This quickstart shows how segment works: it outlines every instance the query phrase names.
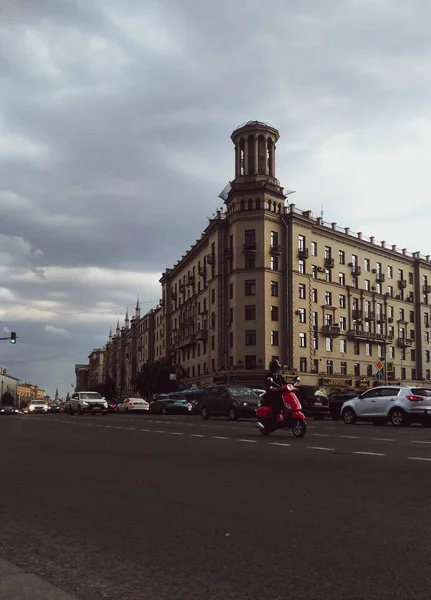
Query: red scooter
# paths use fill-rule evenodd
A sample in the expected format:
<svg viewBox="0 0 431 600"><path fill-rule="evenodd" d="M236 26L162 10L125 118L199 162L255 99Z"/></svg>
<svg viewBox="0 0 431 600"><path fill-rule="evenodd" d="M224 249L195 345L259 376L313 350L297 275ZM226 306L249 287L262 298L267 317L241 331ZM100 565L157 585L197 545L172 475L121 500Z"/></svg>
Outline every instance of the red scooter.
<svg viewBox="0 0 431 600"><path fill-rule="evenodd" d="M267 436L279 429L291 429L294 436L300 438L304 437L306 433L306 420L305 416L302 412L302 405L294 392L298 389L289 384L277 388L282 393L282 397L285 407L283 413L279 415L276 421L273 410L271 406L262 405L258 408L256 413L258 420L257 426L263 436ZM261 398L265 401L265 397Z"/></svg>

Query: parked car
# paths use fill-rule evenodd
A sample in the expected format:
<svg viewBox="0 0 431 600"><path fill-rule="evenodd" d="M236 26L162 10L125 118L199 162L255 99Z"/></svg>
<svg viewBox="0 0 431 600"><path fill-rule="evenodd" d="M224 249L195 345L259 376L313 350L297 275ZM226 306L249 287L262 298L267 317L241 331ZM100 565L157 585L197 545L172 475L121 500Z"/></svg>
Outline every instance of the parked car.
<svg viewBox="0 0 431 600"><path fill-rule="evenodd" d="M60 408L59 404L55 403L52 403L48 405L48 412L51 413L58 413L60 409Z"/></svg>
<svg viewBox="0 0 431 600"><path fill-rule="evenodd" d="M72 415L77 412L78 414L83 415L86 413L94 414L99 413L103 415L106 415L108 405L106 401L99 393L90 391L76 392L71 397L69 403L69 408L68 412Z"/></svg>
<svg viewBox="0 0 431 600"><path fill-rule="evenodd" d="M308 385L297 385L297 391L295 392L302 406L303 411L306 415L312 417L316 420L323 420L325 416L329 416L329 410L327 394L325 388Z"/></svg>
<svg viewBox="0 0 431 600"><path fill-rule="evenodd" d="M358 420L370 421L376 424L391 422L393 426L397 427L410 425L413 421L420 422L427 426L431 426L431 389L405 386L379 386L370 389L344 403L341 410L341 416L346 424L353 424Z"/></svg>
<svg viewBox="0 0 431 600"><path fill-rule="evenodd" d="M328 399L329 409L329 413L331 417L334 421L339 421L341 418L341 409L344 403L348 400L358 397L358 392L354 390L347 391L335 392L329 394Z"/></svg>
<svg viewBox="0 0 431 600"><path fill-rule="evenodd" d="M138 398L127 398L117 405L116 412L144 412L148 413L150 406L148 402L144 399Z"/></svg>
<svg viewBox="0 0 431 600"><path fill-rule="evenodd" d="M195 390L191 389L191 390L185 389L187 390L182 390L181 394L183 394L186 400L192 405L191 414L194 415L200 414L201 410L201 402L203 397L204 391L202 390Z"/></svg>
<svg viewBox="0 0 431 600"><path fill-rule="evenodd" d="M14 415L19 414L19 410L13 406L9 405L0 405L0 415Z"/></svg>
<svg viewBox="0 0 431 600"><path fill-rule="evenodd" d="M180 393L171 393L169 394L162 394L155 400L151 402L150 407L151 414L191 414L192 408L192 404L188 402L184 395Z"/></svg>
<svg viewBox="0 0 431 600"><path fill-rule="evenodd" d="M203 419L207 419L211 416L226 416L231 420L236 420L241 417L255 417L260 400L260 396L249 387L238 385L214 385L206 388L203 395L201 403L201 414Z"/></svg>

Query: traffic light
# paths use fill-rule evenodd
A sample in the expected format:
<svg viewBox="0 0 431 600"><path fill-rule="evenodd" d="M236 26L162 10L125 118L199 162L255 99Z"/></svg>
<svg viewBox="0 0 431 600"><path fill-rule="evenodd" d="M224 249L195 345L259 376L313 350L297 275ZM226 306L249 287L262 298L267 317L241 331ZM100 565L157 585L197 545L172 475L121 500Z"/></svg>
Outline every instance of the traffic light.
<svg viewBox="0 0 431 600"><path fill-rule="evenodd" d="M16 340L17 336L16 337L16 332L11 332L10 337L10 343L12 344L16 344Z"/></svg>

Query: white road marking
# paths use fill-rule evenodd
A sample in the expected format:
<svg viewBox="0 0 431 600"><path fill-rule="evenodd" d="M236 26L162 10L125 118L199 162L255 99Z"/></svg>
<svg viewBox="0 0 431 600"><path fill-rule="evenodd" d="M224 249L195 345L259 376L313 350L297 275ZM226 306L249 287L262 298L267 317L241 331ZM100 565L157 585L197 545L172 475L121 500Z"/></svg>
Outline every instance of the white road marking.
<svg viewBox="0 0 431 600"><path fill-rule="evenodd" d="M419 457L408 457L408 460L413 460L422 461L431 462L431 458Z"/></svg>
<svg viewBox="0 0 431 600"><path fill-rule="evenodd" d="M386 454L377 453L369 452L365 452L360 451L356 452L353 452L353 454L363 455L376 456L386 456Z"/></svg>
<svg viewBox="0 0 431 600"><path fill-rule="evenodd" d="M411 440L410 439L411 443L422 444L431 444L431 441L423 441Z"/></svg>
<svg viewBox="0 0 431 600"><path fill-rule="evenodd" d="M229 439L228 437L220 436L212 436L213 439L225 440Z"/></svg>
<svg viewBox="0 0 431 600"><path fill-rule="evenodd" d="M237 439L236 441L240 442L251 443L257 443L257 441L256 440L242 439Z"/></svg>
<svg viewBox="0 0 431 600"><path fill-rule="evenodd" d="M321 450L324 451L335 451L335 449L334 448L318 447L307 447L307 449Z"/></svg>
<svg viewBox="0 0 431 600"><path fill-rule="evenodd" d="M395 442L395 439L387 438L370 438L373 440L378 441L391 442Z"/></svg>
<svg viewBox="0 0 431 600"><path fill-rule="evenodd" d="M164 430L150 430L150 432L155 433L163 434L167 432Z"/></svg>
<svg viewBox="0 0 431 600"><path fill-rule="evenodd" d="M357 436L341 435L337 437L339 437L345 439L361 439L359 438L361 437Z"/></svg>
<svg viewBox="0 0 431 600"><path fill-rule="evenodd" d="M328 434L313 433L309 434L313 436L326 437L332 437Z"/></svg>
<svg viewBox="0 0 431 600"><path fill-rule="evenodd" d="M205 436L201 434L191 434L190 433L191 437L195 437L202 438Z"/></svg>
<svg viewBox="0 0 431 600"><path fill-rule="evenodd" d="M184 434L185 433L177 432L170 432L171 435L183 436Z"/></svg>
<svg viewBox="0 0 431 600"><path fill-rule="evenodd" d="M146 429L140 429L141 432L149 432L152 430Z"/></svg>
<svg viewBox="0 0 431 600"><path fill-rule="evenodd" d="M286 447L290 447L291 445L292 444L277 442L271 442L268 444L272 445Z"/></svg>

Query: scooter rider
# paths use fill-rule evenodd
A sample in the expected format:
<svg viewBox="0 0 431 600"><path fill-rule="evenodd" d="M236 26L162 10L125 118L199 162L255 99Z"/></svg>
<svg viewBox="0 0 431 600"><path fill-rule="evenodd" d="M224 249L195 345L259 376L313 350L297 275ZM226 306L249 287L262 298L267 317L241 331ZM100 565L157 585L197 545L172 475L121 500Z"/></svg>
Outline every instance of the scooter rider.
<svg viewBox="0 0 431 600"><path fill-rule="evenodd" d="M273 359L269 365L269 371L266 375L265 382L267 391L265 397L266 404L272 408L276 422L280 414L284 409L284 404L282 396L282 392L279 391L279 388L287 384L287 382L281 374L281 364L277 359Z"/></svg>

